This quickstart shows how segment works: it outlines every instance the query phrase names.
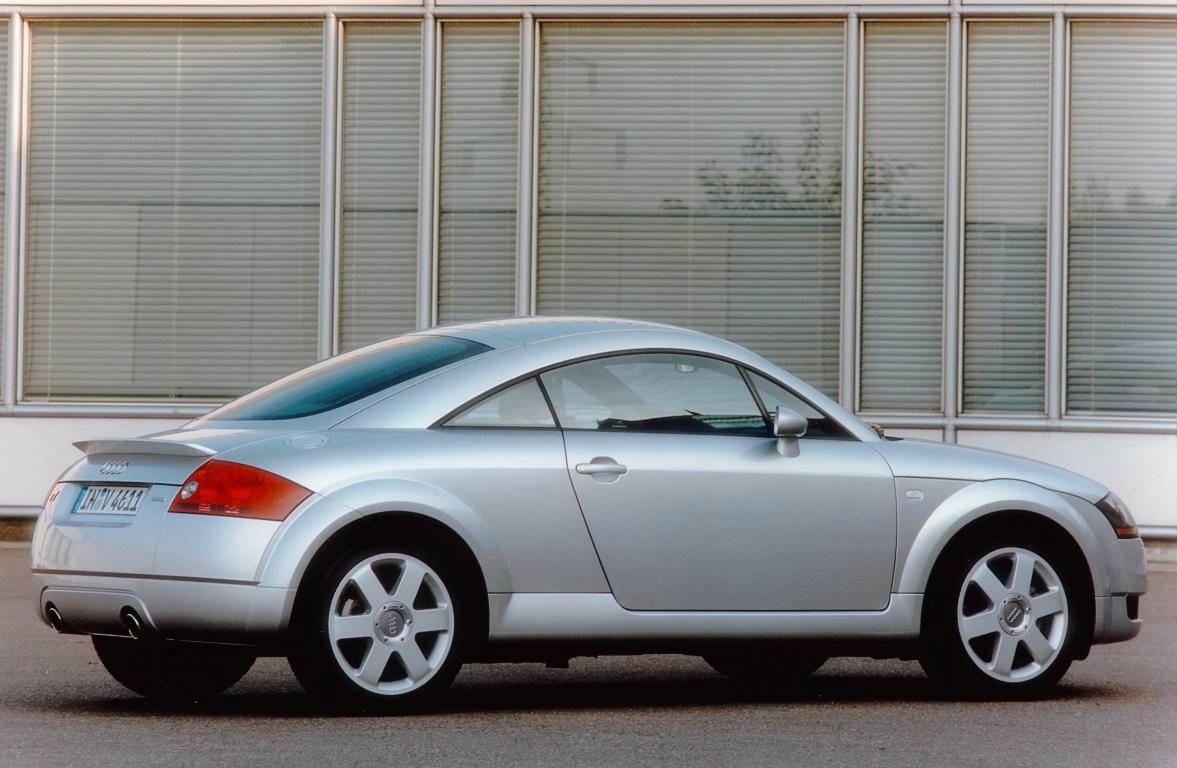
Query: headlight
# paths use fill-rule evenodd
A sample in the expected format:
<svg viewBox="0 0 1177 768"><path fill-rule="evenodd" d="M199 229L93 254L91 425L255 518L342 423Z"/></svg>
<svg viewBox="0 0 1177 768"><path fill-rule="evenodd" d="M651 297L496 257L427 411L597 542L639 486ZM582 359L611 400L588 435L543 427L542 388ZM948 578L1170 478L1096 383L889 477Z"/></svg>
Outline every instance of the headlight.
<svg viewBox="0 0 1177 768"><path fill-rule="evenodd" d="M1109 493L1094 506L1101 511L1113 528L1118 538L1125 539L1134 538L1139 535L1135 520L1124 503L1113 493Z"/></svg>

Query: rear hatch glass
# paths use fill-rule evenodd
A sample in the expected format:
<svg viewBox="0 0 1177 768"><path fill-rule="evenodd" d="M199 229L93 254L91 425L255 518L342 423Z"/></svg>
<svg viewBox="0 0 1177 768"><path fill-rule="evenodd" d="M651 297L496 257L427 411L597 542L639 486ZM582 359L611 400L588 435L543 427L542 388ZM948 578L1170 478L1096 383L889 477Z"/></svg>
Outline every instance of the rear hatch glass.
<svg viewBox="0 0 1177 768"><path fill-rule="evenodd" d="M326 412L359 400L434 370L490 350L489 346L462 338L437 335L400 337L333 358L298 372L243 397L209 414L204 421L243 421L296 419Z"/></svg>

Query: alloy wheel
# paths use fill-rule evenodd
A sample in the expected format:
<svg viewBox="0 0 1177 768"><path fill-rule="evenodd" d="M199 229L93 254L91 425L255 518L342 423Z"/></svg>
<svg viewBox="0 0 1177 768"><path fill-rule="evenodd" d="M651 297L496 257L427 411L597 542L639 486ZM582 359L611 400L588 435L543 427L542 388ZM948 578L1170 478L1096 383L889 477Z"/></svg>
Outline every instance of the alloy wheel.
<svg viewBox="0 0 1177 768"><path fill-rule="evenodd" d="M1039 676L1058 658L1066 637L1070 618L1066 594L1062 581L1049 563L1034 552L1019 547L1005 547L991 552L978 560L964 580L957 603L957 625L960 637L969 656L979 669L996 680L1009 683L1025 682Z"/></svg>
<svg viewBox="0 0 1177 768"><path fill-rule="evenodd" d="M327 632L336 661L355 684L371 692L383 695L402 695L422 687L445 662L453 643L455 621L453 605L446 587L436 572L425 563L409 555L391 553L372 556L356 564L339 582L330 605L327 620Z"/></svg>

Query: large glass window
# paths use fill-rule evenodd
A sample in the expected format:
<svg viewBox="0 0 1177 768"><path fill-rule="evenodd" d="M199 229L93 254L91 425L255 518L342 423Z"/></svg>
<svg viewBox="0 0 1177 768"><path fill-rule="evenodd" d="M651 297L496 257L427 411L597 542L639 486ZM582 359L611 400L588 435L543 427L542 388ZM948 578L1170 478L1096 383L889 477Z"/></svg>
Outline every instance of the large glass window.
<svg viewBox="0 0 1177 768"><path fill-rule="evenodd" d="M881 23L865 24L863 87L863 179L862 183L860 408L869 410L941 412L941 383L944 244L946 96L946 26L943 22Z"/></svg>
<svg viewBox="0 0 1177 768"><path fill-rule="evenodd" d="M1045 412L1047 229L1051 90L1050 85L1050 22L1014 22L972 22L968 23L967 53L963 324L963 410L988 412Z"/></svg>
<svg viewBox="0 0 1177 768"><path fill-rule="evenodd" d="M630 354L591 360L546 372L541 377L563 429L695 433L715 433L767 435L765 419L736 365L715 359L678 354Z"/></svg>
<svg viewBox="0 0 1177 768"><path fill-rule="evenodd" d="M438 322L445 323L515 315L519 92L519 24L447 23L443 25L442 55L438 245Z"/></svg>
<svg viewBox="0 0 1177 768"><path fill-rule="evenodd" d="M316 359L322 90L322 28L321 24L122 22L39 22L32 24L28 180L24 394L31 398L222 398L242 393Z"/></svg>
<svg viewBox="0 0 1177 768"><path fill-rule="evenodd" d="M1177 99L1177 22L1152 23L1085 21L1071 24L1070 140L1066 403L1068 412L1177 412Z"/></svg>
<svg viewBox="0 0 1177 768"><path fill-rule="evenodd" d="M419 23L372 23L350 22L344 25L340 188L339 341L342 349L352 349L416 328L420 128L421 102L421 28Z"/></svg>
<svg viewBox="0 0 1177 768"><path fill-rule="evenodd" d="M274 420L299 418L325 412L357 401L445 366L490 350L489 346L469 340L450 336L414 335L404 336L335 357L287 377L242 398L210 414L209 420Z"/></svg>
<svg viewBox="0 0 1177 768"><path fill-rule="evenodd" d="M671 23L545 23L540 56L537 307L540 313L624 315L666 321L721 335L751 347L831 394L838 389L844 28L841 23L746 23L677 22Z"/></svg>

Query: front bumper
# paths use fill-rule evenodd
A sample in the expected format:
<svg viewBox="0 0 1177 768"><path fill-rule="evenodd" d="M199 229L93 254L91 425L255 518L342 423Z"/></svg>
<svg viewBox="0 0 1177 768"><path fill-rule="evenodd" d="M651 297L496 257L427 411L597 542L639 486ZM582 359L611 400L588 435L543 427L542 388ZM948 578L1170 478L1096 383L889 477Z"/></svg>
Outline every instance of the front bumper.
<svg viewBox="0 0 1177 768"><path fill-rule="evenodd" d="M235 582L119 576L33 571L33 578L38 616L48 624L47 609L50 603L59 611L68 630L90 634L127 634L120 614L128 607L135 611L152 634L171 639L262 644L278 637L287 624L295 590Z"/></svg>
<svg viewBox="0 0 1177 768"><path fill-rule="evenodd" d="M1117 539L1109 549L1107 566L1109 594L1095 597L1095 611L1092 640L1093 644L1112 643L1130 639L1138 635L1142 627L1142 622L1139 618L1139 599L1147 590L1147 562L1142 539Z"/></svg>
<svg viewBox="0 0 1177 768"><path fill-rule="evenodd" d="M1142 627L1142 622L1139 618L1138 607L1139 595L1121 595L1109 597L1099 597L1095 599L1095 619L1093 633L1093 644L1113 643L1128 640L1138 635Z"/></svg>

